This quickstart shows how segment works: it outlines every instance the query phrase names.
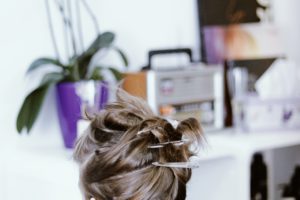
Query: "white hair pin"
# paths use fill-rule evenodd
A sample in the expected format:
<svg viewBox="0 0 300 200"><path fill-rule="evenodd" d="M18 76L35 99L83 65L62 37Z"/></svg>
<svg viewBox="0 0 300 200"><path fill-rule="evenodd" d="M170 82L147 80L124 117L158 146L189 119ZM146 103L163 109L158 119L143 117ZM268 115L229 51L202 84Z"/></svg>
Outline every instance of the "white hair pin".
<svg viewBox="0 0 300 200"><path fill-rule="evenodd" d="M184 139L184 138L180 140L171 141L160 143L155 144L147 146L149 147L147 148L161 148L165 146L165 145L172 144L176 146L180 146L185 144L189 142L189 141L188 139Z"/></svg>
<svg viewBox="0 0 300 200"><path fill-rule="evenodd" d="M176 146L180 146L186 143L182 140L178 140L176 141L170 141L162 143L152 144L154 145L149 145L148 148L161 148L168 144L172 144Z"/></svg>
<svg viewBox="0 0 300 200"><path fill-rule="evenodd" d="M198 162L172 162L162 163L158 162L154 162L151 164L156 166L163 167L178 168L191 168L191 169L195 168L199 168L200 166Z"/></svg>

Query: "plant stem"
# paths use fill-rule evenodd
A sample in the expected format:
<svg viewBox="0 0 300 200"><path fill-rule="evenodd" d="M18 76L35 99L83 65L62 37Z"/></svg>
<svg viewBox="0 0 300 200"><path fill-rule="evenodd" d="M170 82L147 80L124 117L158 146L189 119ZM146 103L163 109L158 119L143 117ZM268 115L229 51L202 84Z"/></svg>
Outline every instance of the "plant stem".
<svg viewBox="0 0 300 200"><path fill-rule="evenodd" d="M70 16L67 16L65 8L65 4L61 3L56 0L56 2L59 8L59 10L62 16L65 27L65 31L67 36L68 30L68 28L71 36L71 41L73 49L73 54L76 55L77 55L76 45L74 32L73 29L72 23L69 17ZM71 8L69 0L66 3L69 10L69 12L71 12ZM68 37L65 39L67 39L66 43L68 47Z"/></svg>
<svg viewBox="0 0 300 200"><path fill-rule="evenodd" d="M97 21L97 19L93 12L85 0L81 0L85 8L92 19L93 22L97 33L98 35L100 34L100 30L99 25Z"/></svg>
<svg viewBox="0 0 300 200"><path fill-rule="evenodd" d="M67 58L70 59L71 55L70 57L69 46L69 40L67 20L65 16L65 11L63 2L58 2L58 0L55 0L56 3L59 9L59 11L62 17L64 28L63 26L64 32L65 48Z"/></svg>
<svg viewBox="0 0 300 200"><path fill-rule="evenodd" d="M56 57L59 61L60 62L61 62L61 58L60 57L58 48L54 32L54 30L52 22L51 14L50 9L49 0L45 0L46 10L48 22L49 27L50 31L51 38L53 45L56 56Z"/></svg>
<svg viewBox="0 0 300 200"><path fill-rule="evenodd" d="M73 21L72 12L71 3L70 1L72 0L67 0L67 7L69 15L69 24L68 22L70 32L71 34L71 39L73 48L73 52L76 57L77 54L77 50L76 39L73 26Z"/></svg>
<svg viewBox="0 0 300 200"><path fill-rule="evenodd" d="M77 20L78 33L79 39L79 43L81 50L82 53L84 50L84 45L83 34L82 29L81 16L81 12L80 7L79 0L76 0L76 4Z"/></svg>
<svg viewBox="0 0 300 200"><path fill-rule="evenodd" d="M74 64L73 70L74 69L73 73L74 81L79 81L80 80L79 67L80 67L77 62Z"/></svg>

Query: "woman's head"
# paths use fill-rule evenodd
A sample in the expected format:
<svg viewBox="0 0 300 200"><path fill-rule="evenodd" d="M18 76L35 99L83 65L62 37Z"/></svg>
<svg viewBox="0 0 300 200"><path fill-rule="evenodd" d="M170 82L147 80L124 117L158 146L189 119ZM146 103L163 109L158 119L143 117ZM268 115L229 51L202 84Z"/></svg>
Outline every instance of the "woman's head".
<svg viewBox="0 0 300 200"><path fill-rule="evenodd" d="M97 200L117 199L115 200L139 200L144 199L167 200L181 200L185 199L186 193L186 184L190 178L191 174L191 170L186 168L178 168L154 165L174 162L187 162L194 152L191 151L190 145L193 144L199 145L201 134L200 126L197 120L192 118L187 119L178 123L177 127L173 125L167 120L154 115L148 105L142 100L119 90L117 94L117 101L108 105L97 115L92 118L90 126L77 142L75 149L74 157L80 166L80 185L85 199L95 198Z"/></svg>

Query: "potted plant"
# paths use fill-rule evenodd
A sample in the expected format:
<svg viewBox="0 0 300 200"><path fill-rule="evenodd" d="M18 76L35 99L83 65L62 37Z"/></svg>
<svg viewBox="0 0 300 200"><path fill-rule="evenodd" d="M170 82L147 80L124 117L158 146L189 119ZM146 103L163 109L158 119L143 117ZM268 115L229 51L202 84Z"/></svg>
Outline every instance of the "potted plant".
<svg viewBox="0 0 300 200"><path fill-rule="evenodd" d="M24 129L29 133L34 125L46 95L50 87L56 86L56 95L59 120L63 136L65 147L72 148L77 136L77 131L76 122L80 119L83 105L92 103L97 109L101 109L107 101L107 92L108 92L103 74L101 73L103 69L110 71L116 79L120 79L122 75L118 70L110 66L107 67L92 65L93 61L97 58L99 51L106 50L113 50L117 52L124 64L124 66L128 66L128 62L124 53L117 47L113 45L115 35L111 32L100 33L96 18L91 9L85 0L69 1L53 1L59 10L63 21L64 26L65 46L67 57L64 62L60 53L56 40L53 26L51 18L51 14L49 0L46 0L46 8L49 28L56 56L55 58L39 58L32 62L28 69L27 73L40 69L48 65L56 67L55 71L44 74L41 82L38 87L28 94L25 99L18 114L16 125L19 134ZM80 7L83 7L90 16L96 28L97 34L93 42L87 48L83 49L82 31L80 19ZM74 15L77 15L77 31L75 31L74 20Z"/></svg>

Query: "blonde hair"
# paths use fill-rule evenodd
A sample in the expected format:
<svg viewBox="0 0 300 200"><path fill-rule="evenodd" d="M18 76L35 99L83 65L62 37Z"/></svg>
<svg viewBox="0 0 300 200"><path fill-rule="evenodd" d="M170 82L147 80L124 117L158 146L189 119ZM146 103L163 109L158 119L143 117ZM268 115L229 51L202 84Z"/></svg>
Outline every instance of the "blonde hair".
<svg viewBox="0 0 300 200"><path fill-rule="evenodd" d="M186 184L189 180L191 176L191 169L185 168L167 167L154 165L155 162L161 163L176 162L187 162L191 156L196 152L191 151L190 145L196 142L196 146L200 144L202 133L198 120L191 118L181 121L175 129L169 121L154 115L146 102L141 99L132 96L121 90L117 91L117 98L116 102L110 103L101 112L90 119L91 123L89 127L77 142L74 153L74 157L80 166L80 185L85 199L108 200L145 200L184 200L186 196ZM181 145L176 145L175 141L183 141L183 136L185 142ZM162 145L158 149L154 146L158 144Z"/></svg>

